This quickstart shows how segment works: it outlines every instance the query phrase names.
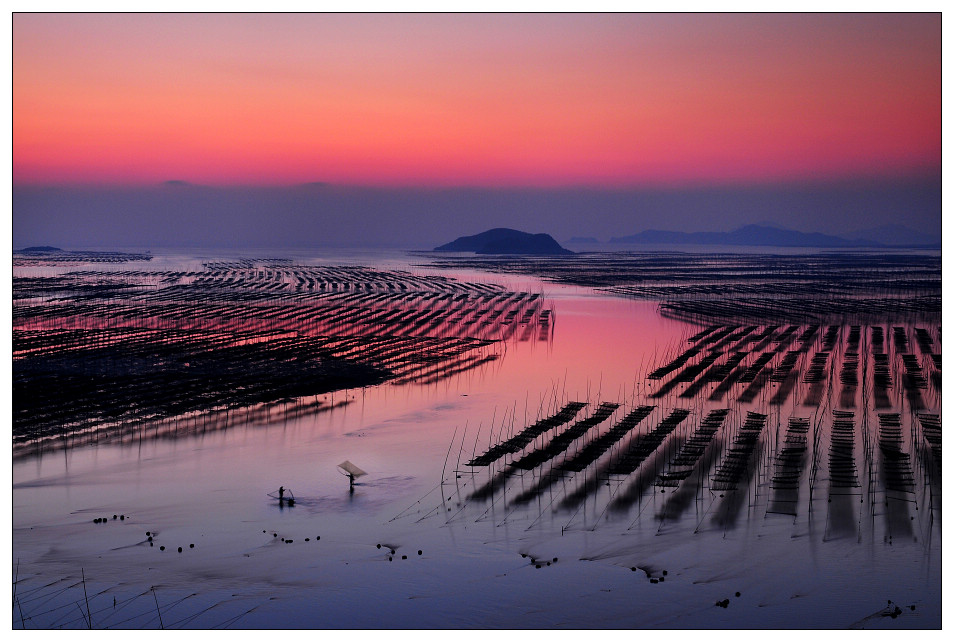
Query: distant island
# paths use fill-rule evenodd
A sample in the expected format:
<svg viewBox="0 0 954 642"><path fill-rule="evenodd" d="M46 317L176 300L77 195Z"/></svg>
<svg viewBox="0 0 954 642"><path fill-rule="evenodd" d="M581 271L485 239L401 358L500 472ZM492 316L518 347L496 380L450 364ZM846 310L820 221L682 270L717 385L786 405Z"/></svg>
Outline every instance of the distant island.
<svg viewBox="0 0 954 642"><path fill-rule="evenodd" d="M866 239L849 239L821 233L809 233L754 224L744 226L729 232L688 232L648 230L629 236L611 238L610 243L621 244L678 244L801 247L836 248L887 247L888 244Z"/></svg>
<svg viewBox="0 0 954 642"><path fill-rule="evenodd" d="M460 237L453 241L435 248L434 251L443 252L473 252L477 254L512 254L535 255L570 255L574 253L564 248L549 235L544 233L533 234L506 228L495 228L476 235Z"/></svg>
<svg viewBox="0 0 954 642"><path fill-rule="evenodd" d="M51 246L32 246L19 250L20 253L41 253L60 252L64 251L60 248Z"/></svg>

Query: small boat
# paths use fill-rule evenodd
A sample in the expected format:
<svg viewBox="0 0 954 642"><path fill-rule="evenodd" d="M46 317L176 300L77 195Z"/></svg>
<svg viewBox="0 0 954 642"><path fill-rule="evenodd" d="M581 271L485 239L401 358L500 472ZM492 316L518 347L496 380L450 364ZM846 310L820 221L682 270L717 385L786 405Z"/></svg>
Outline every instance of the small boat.
<svg viewBox="0 0 954 642"><path fill-rule="evenodd" d="M294 505L296 499L290 489L284 488L267 494L267 496L277 500L281 503L286 503L290 506Z"/></svg>

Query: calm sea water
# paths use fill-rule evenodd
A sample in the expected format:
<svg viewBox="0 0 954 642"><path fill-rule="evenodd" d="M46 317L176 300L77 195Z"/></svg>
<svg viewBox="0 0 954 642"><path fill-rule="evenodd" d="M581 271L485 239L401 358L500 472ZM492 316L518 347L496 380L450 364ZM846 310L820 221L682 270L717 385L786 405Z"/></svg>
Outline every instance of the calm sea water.
<svg viewBox="0 0 954 642"><path fill-rule="evenodd" d="M278 423L120 445L100 444L15 460L12 473L13 565L18 578L13 628L86 627L85 610L95 627L306 628L372 627L635 628L866 627L937 628L940 624L940 500L922 467L915 465L915 490L892 504L876 483L877 449L857 444L863 487L843 497L829 488L830 407L804 407L804 384L779 405L769 405L771 389L749 404L707 401L706 397L652 396L660 386L645 375L680 354L701 327L661 317L654 302L629 300L527 277L461 271L449 276L543 294L555 318L546 340L509 338L498 361L428 385L384 385L326 395L337 408ZM604 401L620 404L603 431L641 403L657 406L632 434L645 436L677 407L691 413L658 454L631 476L599 477L589 470L548 482L538 470L511 476L489 500L471 497L502 469L465 467L468 459L576 399L590 404L579 420ZM729 407L729 419L713 443L706 469L673 494L651 483L710 410ZM810 419L810 457L818 463L816 480L803 471L797 498L786 513L773 511L772 479L792 415ZM710 479L737 437L748 410L769 415L740 490L728 493L714 488ZM428 273L421 258L400 253L298 251L280 254L300 264L355 264ZM116 265L105 269L200 269L203 260L236 257L223 251L164 250L149 263ZM367 471L352 494L335 465L348 459ZM915 454L913 418L899 394L907 452ZM282 485L292 490L297 504L283 507L265 495ZM870 435L876 435L876 412L873 407L856 414ZM242 251L243 258L280 256L273 250ZM514 502L518 493L541 488L530 502ZM56 273L60 268L31 268L29 275ZM75 606L84 587L90 608ZM903 610L887 617L889 602Z"/></svg>

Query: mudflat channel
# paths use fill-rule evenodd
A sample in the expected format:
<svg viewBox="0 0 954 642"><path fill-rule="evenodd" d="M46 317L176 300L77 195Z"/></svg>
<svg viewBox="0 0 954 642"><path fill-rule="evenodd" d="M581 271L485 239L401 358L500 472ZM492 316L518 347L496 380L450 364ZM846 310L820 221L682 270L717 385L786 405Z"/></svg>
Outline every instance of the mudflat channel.
<svg viewBox="0 0 954 642"><path fill-rule="evenodd" d="M940 264L933 255L675 256L622 255L523 260L417 255L263 253L251 258L173 251L106 262L25 257L15 261L13 315L13 628L939 628L941 623ZM352 489L336 465L347 459L367 472ZM268 497L280 485L292 492L294 505Z"/></svg>

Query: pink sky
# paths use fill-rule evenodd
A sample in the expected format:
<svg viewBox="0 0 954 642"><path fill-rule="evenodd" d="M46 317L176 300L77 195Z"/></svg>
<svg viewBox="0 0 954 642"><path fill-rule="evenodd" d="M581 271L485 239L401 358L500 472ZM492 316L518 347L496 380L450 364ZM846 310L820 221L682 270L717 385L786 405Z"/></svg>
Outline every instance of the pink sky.
<svg viewBox="0 0 954 642"><path fill-rule="evenodd" d="M172 179L208 184L286 185L314 181L368 185L621 186L739 183L856 177L939 174L941 161L941 22L939 14L651 15L47 15L13 15L13 179L16 184L151 184Z"/></svg>

